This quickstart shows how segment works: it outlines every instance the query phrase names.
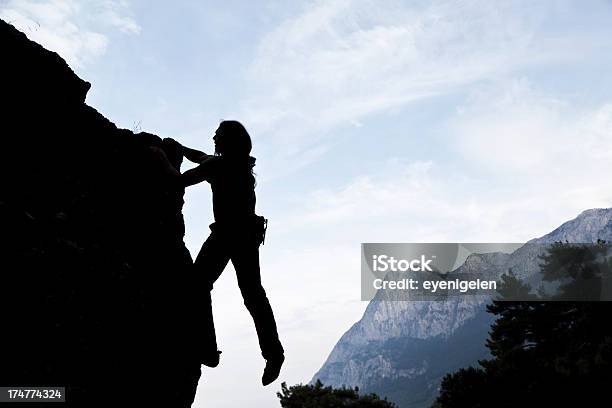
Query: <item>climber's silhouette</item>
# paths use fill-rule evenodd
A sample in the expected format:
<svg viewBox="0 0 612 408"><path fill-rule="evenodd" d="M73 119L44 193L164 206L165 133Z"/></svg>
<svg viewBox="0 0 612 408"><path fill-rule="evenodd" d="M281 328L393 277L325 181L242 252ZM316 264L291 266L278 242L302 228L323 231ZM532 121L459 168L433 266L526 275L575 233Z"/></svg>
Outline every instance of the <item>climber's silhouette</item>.
<svg viewBox="0 0 612 408"><path fill-rule="evenodd" d="M263 218L255 215L255 179L253 173L255 158L250 156L252 146L250 136L242 124L236 121L222 121L213 137L215 145L215 155L209 155L194 149L182 147L183 155L189 160L200 165L195 168L187 171L180 175L182 183L185 187L206 181L211 184L213 195L213 210L215 222L210 225L211 233L203 245L194 263L194 267L205 292L205 301L210 303L210 291L230 260L235 268L239 286L244 302L254 321L262 354L266 362L262 380L263 385L268 385L277 378L284 360L284 351L279 339L273 313L260 279L259 251L265 232L265 223ZM218 364L219 358L213 326L211 328L203 358L203 364L214 367ZM206 321L214 322L211 315ZM212 310L209 306L204 310Z"/></svg>

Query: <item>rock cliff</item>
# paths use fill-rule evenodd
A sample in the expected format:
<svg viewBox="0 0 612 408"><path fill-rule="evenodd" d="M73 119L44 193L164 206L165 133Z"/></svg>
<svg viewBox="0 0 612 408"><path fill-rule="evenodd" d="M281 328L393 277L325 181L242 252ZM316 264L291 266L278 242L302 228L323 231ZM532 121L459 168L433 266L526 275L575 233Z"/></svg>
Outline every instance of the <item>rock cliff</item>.
<svg viewBox="0 0 612 408"><path fill-rule="evenodd" d="M90 84L77 77L60 57L28 39L12 26L0 20L0 77L2 81L0 135L1 150L0 171L0 259L2 263L0 289L0 307L2 318L0 386L66 386L67 406L145 406L188 407L192 403L200 373L196 347L200 329L196 291L192 292L191 258L183 242L184 226L181 211L183 191L166 177L158 157L150 151L150 145L168 149L157 136L120 129L84 102ZM180 166L179 157L174 157L175 165Z"/></svg>

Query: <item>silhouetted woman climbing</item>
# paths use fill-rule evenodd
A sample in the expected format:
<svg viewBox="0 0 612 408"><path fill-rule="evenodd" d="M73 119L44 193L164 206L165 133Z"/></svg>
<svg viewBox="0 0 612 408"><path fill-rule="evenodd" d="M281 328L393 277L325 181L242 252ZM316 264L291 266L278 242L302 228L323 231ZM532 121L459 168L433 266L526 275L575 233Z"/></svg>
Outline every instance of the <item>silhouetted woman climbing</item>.
<svg viewBox="0 0 612 408"><path fill-rule="evenodd" d="M279 339L273 312L261 283L259 257L259 246L263 241L265 230L263 219L255 214L255 179L253 173L255 158L250 156L252 145L250 136L242 124L236 121L222 121L214 135L215 151L214 157L193 149L182 147L183 155L189 160L200 165L180 175L184 186L189 186L205 181L210 183L213 196L213 210L215 222L210 225L211 233L203 245L194 263L196 273L201 274L201 282L207 290L211 289L231 259L236 271L238 283L244 302L254 321L262 354L266 362L262 380L263 385L267 385L277 378L284 360L284 352ZM215 367L218 363L218 353L216 349L216 341L213 337L207 347L209 351L205 358L204 364Z"/></svg>

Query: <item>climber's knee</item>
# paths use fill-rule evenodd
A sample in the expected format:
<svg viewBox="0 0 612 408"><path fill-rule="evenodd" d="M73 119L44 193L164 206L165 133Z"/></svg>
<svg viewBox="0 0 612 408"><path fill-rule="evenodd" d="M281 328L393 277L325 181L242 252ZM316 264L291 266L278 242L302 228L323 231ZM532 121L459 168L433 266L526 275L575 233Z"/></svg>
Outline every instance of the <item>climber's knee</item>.
<svg viewBox="0 0 612 408"><path fill-rule="evenodd" d="M267 303L267 298L266 293L263 287L259 285L259 287L250 288L242 291L243 299L245 305L248 310L253 310L263 303Z"/></svg>

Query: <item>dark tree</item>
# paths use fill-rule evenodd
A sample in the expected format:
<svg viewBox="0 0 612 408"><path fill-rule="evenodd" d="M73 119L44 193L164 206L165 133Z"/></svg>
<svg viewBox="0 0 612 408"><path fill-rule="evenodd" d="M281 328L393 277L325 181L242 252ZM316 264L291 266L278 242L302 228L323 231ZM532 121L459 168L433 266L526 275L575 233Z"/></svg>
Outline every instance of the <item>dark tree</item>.
<svg viewBox="0 0 612 408"><path fill-rule="evenodd" d="M516 295L531 293L531 288L515 277L511 272L503 278L499 298L486 308L498 318L493 324L486 344L494 358L478 362L482 367L465 369L444 376L439 397L434 404L435 408L480 407L555 406L594 406L604 404L607 398L608 384L612 384L612 326L609 322L612 314L612 303L605 301L567 301L580 298L598 299L602 289L602 280L609 276L609 246L601 240L595 245L578 245L566 243L554 243L542 257L541 272L544 281L561 281L557 293L547 295L546 301L533 295L533 301L503 301Z"/></svg>
<svg viewBox="0 0 612 408"><path fill-rule="evenodd" d="M359 395L359 388L334 388L330 386L324 386L318 379L314 385L304 385L300 384L288 387L285 382L281 384L281 392L276 393L280 400L281 407L286 408L338 408L342 407L357 408L396 408L396 405L384 399L380 399L376 394Z"/></svg>

